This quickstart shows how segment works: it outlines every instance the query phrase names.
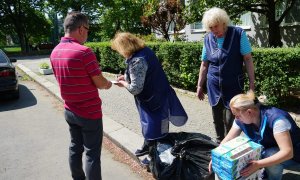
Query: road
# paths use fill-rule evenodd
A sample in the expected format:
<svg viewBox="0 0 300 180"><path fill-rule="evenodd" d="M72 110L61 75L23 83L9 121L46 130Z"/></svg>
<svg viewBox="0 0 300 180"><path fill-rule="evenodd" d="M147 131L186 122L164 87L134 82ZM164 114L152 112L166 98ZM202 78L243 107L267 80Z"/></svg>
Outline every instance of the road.
<svg viewBox="0 0 300 180"><path fill-rule="evenodd" d="M58 180L66 180L71 179L68 164L68 153L69 137L68 126L63 117L63 107L61 102L60 102L41 87L32 81L20 81L20 100L0 100L0 136L1 140L0 147L0 179L5 180ZM106 138L102 150L102 173L103 179L116 180L121 180L128 179L135 180L144 179L146 178L133 172L137 172L141 171L138 167L131 169L134 167L128 158L126 163L126 154L118 150L112 150L118 154L111 154L112 149L117 149ZM124 157L121 162L115 156L120 157Z"/></svg>

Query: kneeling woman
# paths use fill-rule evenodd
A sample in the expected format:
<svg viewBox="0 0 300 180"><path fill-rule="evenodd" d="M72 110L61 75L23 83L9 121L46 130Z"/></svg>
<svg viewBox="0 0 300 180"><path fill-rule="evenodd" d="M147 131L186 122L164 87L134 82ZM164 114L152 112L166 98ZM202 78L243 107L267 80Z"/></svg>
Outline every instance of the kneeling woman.
<svg viewBox="0 0 300 180"><path fill-rule="evenodd" d="M230 102L230 107L235 117L233 125L228 134L221 143L224 143L238 136L243 132L253 141L262 145L264 148L262 155L262 159L250 162L249 166L241 171L242 176L247 177L259 169L264 167L268 178L272 180L280 180L282 177L283 169L291 166L300 165L300 129L289 114L284 111L274 107L265 106L259 103L255 97L253 91L250 91L246 94L240 94L233 97Z"/></svg>

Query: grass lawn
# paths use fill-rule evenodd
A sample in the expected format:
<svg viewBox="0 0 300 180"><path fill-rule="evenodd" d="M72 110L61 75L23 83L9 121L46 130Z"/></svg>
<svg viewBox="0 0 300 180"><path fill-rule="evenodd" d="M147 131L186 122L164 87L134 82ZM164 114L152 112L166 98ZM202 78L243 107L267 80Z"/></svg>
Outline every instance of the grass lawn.
<svg viewBox="0 0 300 180"><path fill-rule="evenodd" d="M19 46L0 46L0 50L1 48L9 57L12 56L16 56L33 55L50 55L52 50L52 49L33 50L31 50L28 52L23 52L22 54L21 49L21 47Z"/></svg>
<svg viewBox="0 0 300 180"><path fill-rule="evenodd" d="M21 47L5 47L3 48L4 50L5 51L9 53L12 53L21 52Z"/></svg>

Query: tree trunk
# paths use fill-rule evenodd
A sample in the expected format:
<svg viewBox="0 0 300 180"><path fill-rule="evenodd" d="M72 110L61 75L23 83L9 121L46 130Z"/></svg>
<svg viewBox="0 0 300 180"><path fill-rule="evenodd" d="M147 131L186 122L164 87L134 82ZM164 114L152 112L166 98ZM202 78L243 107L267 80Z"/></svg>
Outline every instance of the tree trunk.
<svg viewBox="0 0 300 180"><path fill-rule="evenodd" d="M282 47L283 43L281 41L280 26L279 28L280 22L276 21L276 9L275 2L273 0L269 0L268 2L269 10L267 13L267 17L269 25L268 32L269 30L269 46L272 47Z"/></svg>
<svg viewBox="0 0 300 180"><path fill-rule="evenodd" d="M26 30L17 32L21 48L21 50L22 54L26 54L30 51L29 50L28 38L26 36L25 31Z"/></svg>
<svg viewBox="0 0 300 180"><path fill-rule="evenodd" d="M22 54L25 54L26 52L26 47L25 38L23 33L19 31L20 32L17 32L20 44Z"/></svg>
<svg viewBox="0 0 300 180"><path fill-rule="evenodd" d="M283 45L282 41L281 40L280 26L279 25L276 21L275 23L270 23L269 26L269 46L272 47L282 47Z"/></svg>
<svg viewBox="0 0 300 180"><path fill-rule="evenodd" d="M71 5L73 6L71 7L73 11L76 11L81 12L82 10L82 5L79 3L77 2Z"/></svg>
<svg viewBox="0 0 300 180"><path fill-rule="evenodd" d="M165 40L170 41L170 38L168 32L164 32L163 35L164 39L167 39Z"/></svg>
<svg viewBox="0 0 300 180"><path fill-rule="evenodd" d="M23 19L24 15L23 16L20 12L19 14L19 18L13 18L15 17L11 15L11 18L13 22L15 29L16 32L18 36L21 48L22 55L23 54L24 54L28 52L28 50L26 46L29 46L27 45L26 44L26 31Z"/></svg>
<svg viewBox="0 0 300 180"><path fill-rule="evenodd" d="M30 38L26 37L26 34L25 36L25 50L26 54L30 52L29 44L29 40L28 39Z"/></svg>

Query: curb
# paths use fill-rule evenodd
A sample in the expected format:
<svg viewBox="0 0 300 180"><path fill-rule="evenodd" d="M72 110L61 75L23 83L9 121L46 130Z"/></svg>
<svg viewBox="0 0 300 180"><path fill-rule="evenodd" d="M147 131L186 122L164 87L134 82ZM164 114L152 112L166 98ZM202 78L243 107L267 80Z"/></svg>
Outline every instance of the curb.
<svg viewBox="0 0 300 180"><path fill-rule="evenodd" d="M139 147L143 142L144 141L142 137L126 128L121 124L113 120L108 116L104 114L103 115L103 134L120 148L125 151L128 155L134 159L139 162L139 160L134 154L135 150L139 148ZM38 75L22 64L18 64L17 67L31 78L37 83L47 90L50 93L56 98L63 103L64 102L60 94L60 91L58 86L42 77L42 76Z"/></svg>
<svg viewBox="0 0 300 180"><path fill-rule="evenodd" d="M131 131L125 127L121 124L113 120L107 115L103 114L103 130L104 135L133 158L138 161L140 160L134 155L135 150L138 149L143 142L143 137ZM39 75L35 73L31 70L22 64L17 64L17 67L30 77L36 82L44 88L56 98L63 103L64 102L61 97L59 87L55 84L42 77L44 75ZM197 97L195 92L188 91L173 87L176 92L180 93L185 94L191 97ZM300 114L296 114L291 112L289 112L292 117L300 127ZM103 74L111 77L115 77L116 75L111 73L103 72ZM206 102L208 98L204 98Z"/></svg>

